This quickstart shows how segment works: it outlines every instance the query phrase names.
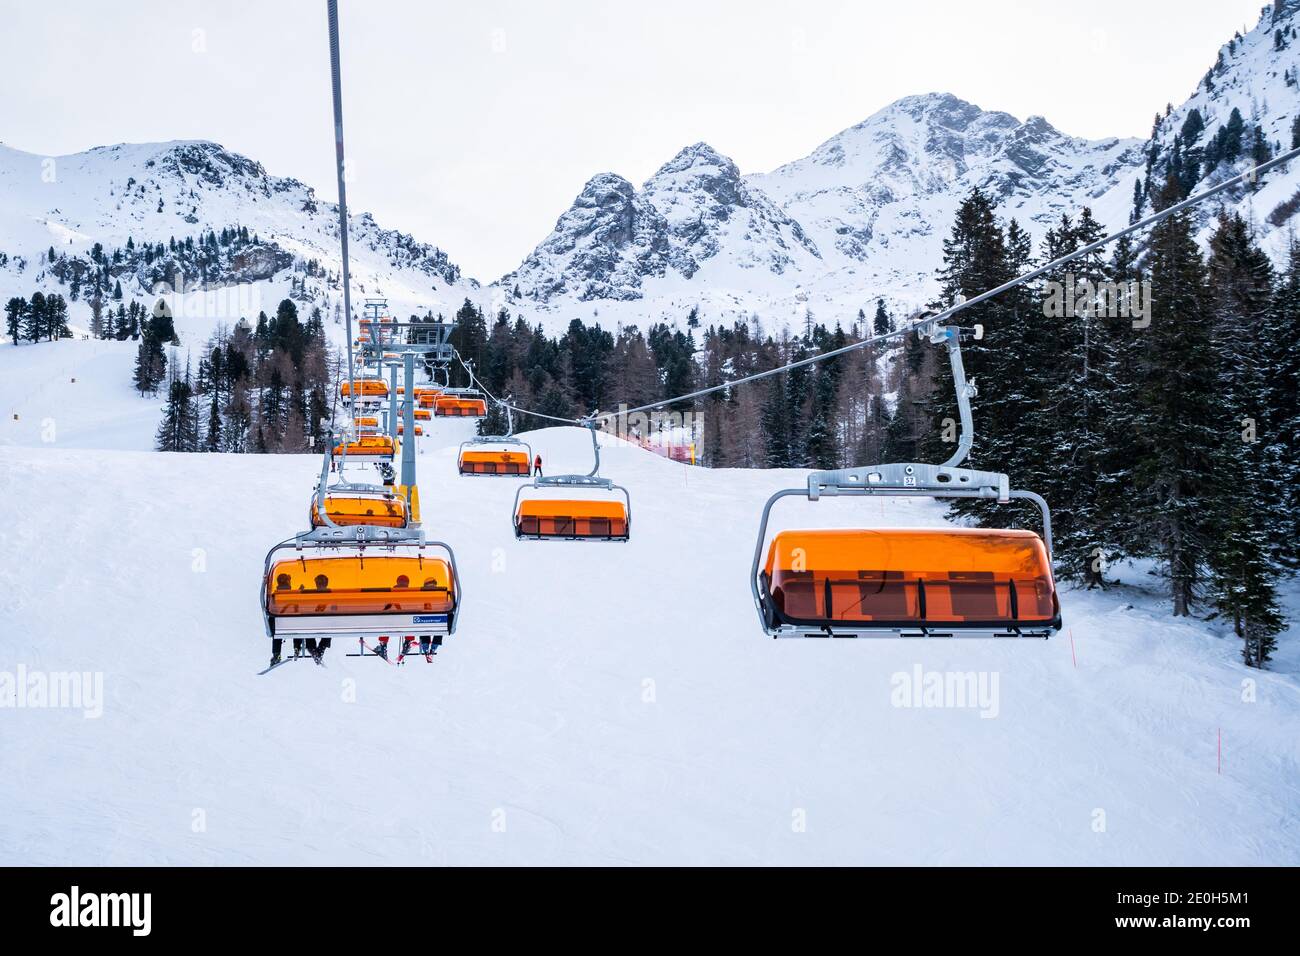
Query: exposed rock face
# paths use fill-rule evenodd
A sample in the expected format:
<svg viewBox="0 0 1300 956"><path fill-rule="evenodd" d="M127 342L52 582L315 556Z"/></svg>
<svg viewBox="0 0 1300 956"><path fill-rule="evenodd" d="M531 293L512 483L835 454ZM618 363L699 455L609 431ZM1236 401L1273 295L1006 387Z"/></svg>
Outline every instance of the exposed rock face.
<svg viewBox="0 0 1300 956"><path fill-rule="evenodd" d="M526 297L545 302L561 294L583 299L640 299L645 280L674 274L689 280L708 262L718 257L739 268L762 268L778 274L818 257L817 249L800 227L768 199L744 182L734 162L701 142L682 150L643 185L640 191L620 175L605 173L592 177L549 235L501 285L519 288Z"/></svg>

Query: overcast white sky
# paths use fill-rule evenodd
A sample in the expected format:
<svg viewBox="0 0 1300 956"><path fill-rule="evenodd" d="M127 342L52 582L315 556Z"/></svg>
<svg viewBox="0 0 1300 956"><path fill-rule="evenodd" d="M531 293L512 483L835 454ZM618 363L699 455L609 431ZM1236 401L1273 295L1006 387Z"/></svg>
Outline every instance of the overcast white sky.
<svg viewBox="0 0 1300 956"><path fill-rule="evenodd" d="M800 0L482 0L476 1L340 0L351 207L444 248L471 275L489 281L510 270L543 238L591 174L612 169L639 184L684 145L703 139L734 159L744 172L765 171L796 158L900 96L940 90L1021 117L1039 113L1067 133L1092 137L1148 135L1155 110L1187 98L1233 30L1254 26L1264 0L931 0L927 2ZM260 161L274 174L294 176L335 199L325 0L0 0L0 142L51 156L116 142L209 138Z"/></svg>

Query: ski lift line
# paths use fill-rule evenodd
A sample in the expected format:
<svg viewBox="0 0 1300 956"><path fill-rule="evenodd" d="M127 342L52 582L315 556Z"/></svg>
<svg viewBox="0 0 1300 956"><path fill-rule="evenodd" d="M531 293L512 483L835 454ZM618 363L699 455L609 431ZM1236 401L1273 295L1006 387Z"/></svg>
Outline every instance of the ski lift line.
<svg viewBox="0 0 1300 956"><path fill-rule="evenodd" d="M963 310L981 303L1100 249L1116 240L1151 227L1167 218L1239 185L1257 183L1262 173L1300 157L1299 147L1249 169L1239 175L1181 201L1027 273L903 328L881 334L847 346L692 392L617 412L595 414L585 419L567 419L535 412L516 406L509 406L517 412L568 424L579 425L654 410L679 402L688 401L838 357L926 328L934 328ZM457 357L473 378L473 374L458 354Z"/></svg>
<svg viewBox="0 0 1300 956"><path fill-rule="evenodd" d="M327 0L327 9L335 141L342 266L342 279L347 342L352 342L352 317L350 305L350 279L345 174L344 141L342 115L340 53L337 0ZM351 349L348 348L348 382L356 380Z"/></svg>

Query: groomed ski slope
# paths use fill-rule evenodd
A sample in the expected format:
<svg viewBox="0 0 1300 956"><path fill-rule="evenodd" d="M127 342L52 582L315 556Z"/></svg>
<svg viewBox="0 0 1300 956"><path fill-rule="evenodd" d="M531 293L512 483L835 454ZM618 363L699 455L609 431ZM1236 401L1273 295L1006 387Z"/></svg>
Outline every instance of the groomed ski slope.
<svg viewBox="0 0 1300 956"><path fill-rule="evenodd" d="M0 670L103 672L103 716L88 720L79 709L0 708L0 864L852 864L1300 864L1300 701L1293 630L1273 672L1249 672L1237 662L1237 645L1201 621L1172 621L1148 579L1103 593L1065 592L1066 632L1048 642L771 641L760 632L746 581L760 509L770 491L799 484L800 473L689 469L608 438L602 468L632 491L632 540L624 545L514 541L509 514L517 479L456 477L455 446L473 423L438 421L421 443L420 484L426 529L455 546L465 591L460 627L431 665L418 658L400 668L331 651L324 670L302 660L257 677L269 657L256 595L265 550L303 528L317 457L174 455L121 449L131 435L104 420L105 451L70 423L48 444L12 423L14 354L2 349L0 366ZM894 675L916 669L997 675L993 708L894 707ZM830 501L779 505L778 523L912 525L942 522L933 504ZM528 434L550 474L590 467L587 435L564 427ZM63 419L80 413L62 388L26 400L24 415ZM97 389L128 391L129 354ZM1254 703L1242 701L1245 679L1256 681Z"/></svg>

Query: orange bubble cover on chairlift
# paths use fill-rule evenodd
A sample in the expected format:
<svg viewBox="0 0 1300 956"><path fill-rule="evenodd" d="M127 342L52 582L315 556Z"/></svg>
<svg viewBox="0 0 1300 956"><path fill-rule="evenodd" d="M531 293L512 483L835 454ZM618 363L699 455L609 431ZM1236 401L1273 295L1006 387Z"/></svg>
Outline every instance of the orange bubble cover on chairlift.
<svg viewBox="0 0 1300 956"><path fill-rule="evenodd" d="M1029 530L945 529L806 530L779 532L770 545L763 580L775 608L791 623L839 624L966 624L1049 625L1060 616L1050 560L1042 540Z"/></svg>
<svg viewBox="0 0 1300 956"><path fill-rule="evenodd" d="M347 456L393 456L396 452L396 444L391 436L383 435L359 435L356 441L341 443L335 446L333 452L335 456L343 456L345 444Z"/></svg>
<svg viewBox="0 0 1300 956"><path fill-rule="evenodd" d="M475 398L463 398L451 396L441 396L435 399L435 415L441 417L486 417L486 400Z"/></svg>
<svg viewBox="0 0 1300 956"><path fill-rule="evenodd" d="M355 526L359 525L400 528L406 526L408 513L405 500L395 496L327 495L325 499L325 509L328 516L338 526ZM313 498L311 509L312 527L319 527L324 524L319 512L317 500Z"/></svg>
<svg viewBox="0 0 1300 956"><path fill-rule="evenodd" d="M517 531L521 535L543 537L586 538L624 538L628 536L627 513L623 503L618 501L535 498L521 501L515 519Z"/></svg>
<svg viewBox="0 0 1300 956"><path fill-rule="evenodd" d="M355 383L351 381L345 381L340 384L340 392L343 397L351 397L353 393L353 385L356 385L356 395L364 397L378 396L383 397L388 395L388 386L382 379L368 378L356 380Z"/></svg>
<svg viewBox="0 0 1300 956"><path fill-rule="evenodd" d="M270 570L267 581L267 608L272 616L375 614L446 613L454 608L454 583L447 560L420 557L359 555L354 557L313 558L294 558L276 562Z"/></svg>
<svg viewBox="0 0 1300 956"><path fill-rule="evenodd" d="M500 450L494 451L467 451L461 452L458 463L459 471L463 474L489 474L528 475L530 471L529 455L525 452Z"/></svg>

